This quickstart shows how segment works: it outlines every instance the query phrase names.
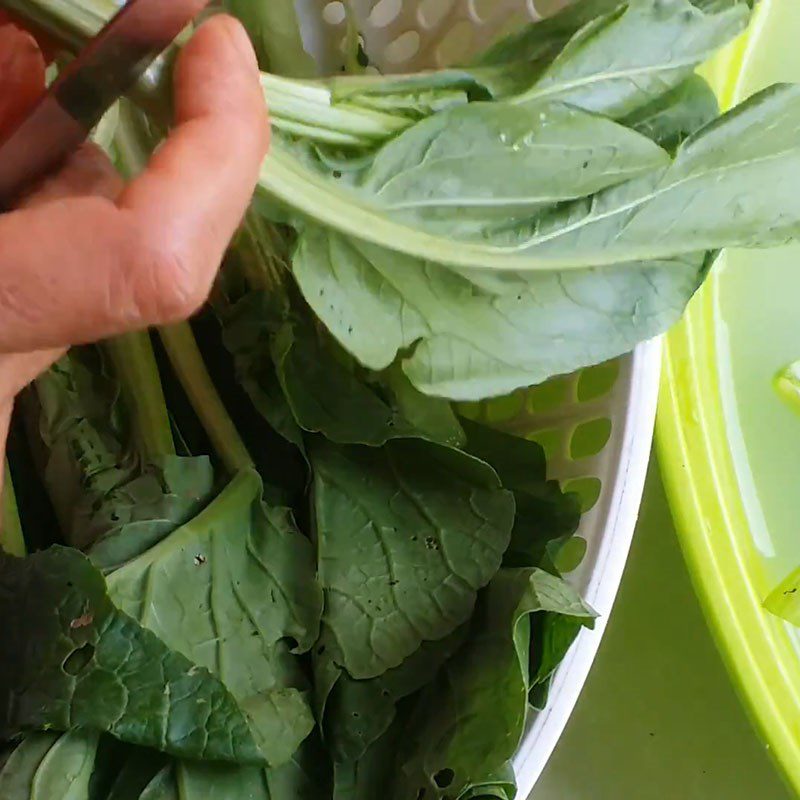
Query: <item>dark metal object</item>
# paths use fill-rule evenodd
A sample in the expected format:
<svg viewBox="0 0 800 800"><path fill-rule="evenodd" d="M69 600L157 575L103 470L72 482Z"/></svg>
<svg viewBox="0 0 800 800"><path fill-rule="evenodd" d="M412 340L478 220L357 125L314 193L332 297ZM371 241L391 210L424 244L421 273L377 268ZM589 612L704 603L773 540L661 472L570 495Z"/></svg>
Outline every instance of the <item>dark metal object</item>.
<svg viewBox="0 0 800 800"><path fill-rule="evenodd" d="M159 54L166 49L182 30L206 6L207 0L130 0L120 11L64 70L21 123L0 144L0 206L6 207L28 186L50 173L81 145L108 109L131 88Z"/></svg>

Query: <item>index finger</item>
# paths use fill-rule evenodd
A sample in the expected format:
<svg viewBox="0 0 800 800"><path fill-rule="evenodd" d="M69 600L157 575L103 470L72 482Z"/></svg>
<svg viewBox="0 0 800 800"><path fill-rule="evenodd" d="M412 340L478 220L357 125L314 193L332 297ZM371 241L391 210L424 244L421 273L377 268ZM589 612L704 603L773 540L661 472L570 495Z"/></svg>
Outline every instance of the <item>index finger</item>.
<svg viewBox="0 0 800 800"><path fill-rule="evenodd" d="M268 114L260 85L257 61L248 37L241 25L233 18L221 15L212 18L201 27L180 54L175 73L175 128L154 155L144 173L130 184L118 201L118 208L133 215L151 243L170 242L176 259L199 270L198 279L201 284L209 285L227 247L249 204L269 142Z"/></svg>
<svg viewBox="0 0 800 800"><path fill-rule="evenodd" d="M0 351L22 351L87 342L139 328L172 322L190 316L205 300L225 250L248 206L268 144L268 121L255 58L244 30L232 19L218 15L203 25L184 49L176 66L176 126L144 171L115 200L99 197L64 197L0 216Z"/></svg>

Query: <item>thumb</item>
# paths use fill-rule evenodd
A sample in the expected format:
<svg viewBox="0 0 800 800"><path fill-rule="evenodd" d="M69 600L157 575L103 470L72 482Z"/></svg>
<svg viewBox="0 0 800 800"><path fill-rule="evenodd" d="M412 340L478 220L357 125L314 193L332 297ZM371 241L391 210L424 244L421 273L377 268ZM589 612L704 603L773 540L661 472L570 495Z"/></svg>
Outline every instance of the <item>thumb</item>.
<svg viewBox="0 0 800 800"><path fill-rule="evenodd" d="M12 24L0 24L0 137L10 131L25 115L41 95L45 86L45 65L44 58L34 38L26 32Z"/></svg>

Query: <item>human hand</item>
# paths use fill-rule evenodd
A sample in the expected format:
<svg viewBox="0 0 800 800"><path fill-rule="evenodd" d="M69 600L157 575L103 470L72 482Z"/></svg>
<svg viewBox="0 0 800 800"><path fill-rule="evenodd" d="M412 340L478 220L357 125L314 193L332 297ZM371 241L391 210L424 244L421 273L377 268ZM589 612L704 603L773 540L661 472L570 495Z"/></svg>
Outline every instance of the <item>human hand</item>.
<svg viewBox="0 0 800 800"><path fill-rule="evenodd" d="M56 360L68 346L187 318L204 303L226 248L248 205L269 140L269 129L254 52L242 27L230 17L216 16L201 26L182 52L175 67L175 127L143 174L126 187L100 149L86 144L61 169L24 198L16 209L0 216L0 457L3 451L13 399L22 388ZM0 135L26 114L43 89L45 65L40 49L31 36L0 17Z"/></svg>

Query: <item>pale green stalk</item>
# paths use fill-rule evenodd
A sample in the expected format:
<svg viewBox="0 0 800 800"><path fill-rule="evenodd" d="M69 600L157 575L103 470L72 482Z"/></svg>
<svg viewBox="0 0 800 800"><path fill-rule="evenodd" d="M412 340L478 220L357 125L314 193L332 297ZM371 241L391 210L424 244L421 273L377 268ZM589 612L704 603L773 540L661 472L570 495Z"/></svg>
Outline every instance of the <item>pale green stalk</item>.
<svg viewBox="0 0 800 800"><path fill-rule="evenodd" d="M161 456L176 454L170 421L159 373L148 332L136 332L117 337L101 345L113 363L115 375L120 385L124 402L130 413L138 451L144 461L152 461Z"/></svg>
<svg viewBox="0 0 800 800"><path fill-rule="evenodd" d="M201 353L188 322L160 328L159 334L174 370L215 449L229 472L234 473L253 466L253 461L226 409L208 373Z"/></svg>
<svg viewBox="0 0 800 800"><path fill-rule="evenodd" d="M201 353L188 323L181 323L159 329L159 334L171 364L179 380L216 451L229 471L234 472L252 466L252 460L208 373ZM138 173L147 162L150 152L150 132L146 129L142 114L128 103L122 105L116 140L117 150L123 171L130 175Z"/></svg>

